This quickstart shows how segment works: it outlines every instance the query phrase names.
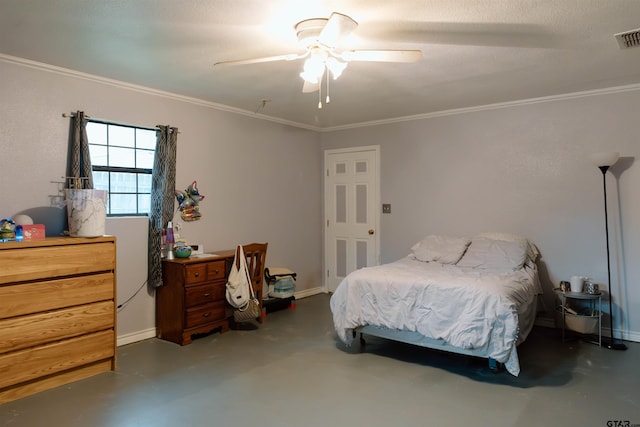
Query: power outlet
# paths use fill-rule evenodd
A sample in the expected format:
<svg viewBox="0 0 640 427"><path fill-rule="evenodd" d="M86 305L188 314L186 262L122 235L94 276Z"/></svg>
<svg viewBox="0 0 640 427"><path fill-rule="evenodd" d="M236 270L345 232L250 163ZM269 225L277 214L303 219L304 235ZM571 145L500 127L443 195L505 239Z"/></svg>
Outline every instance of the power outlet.
<svg viewBox="0 0 640 427"><path fill-rule="evenodd" d="M390 214L391 212L391 204L382 204L382 213L385 214Z"/></svg>

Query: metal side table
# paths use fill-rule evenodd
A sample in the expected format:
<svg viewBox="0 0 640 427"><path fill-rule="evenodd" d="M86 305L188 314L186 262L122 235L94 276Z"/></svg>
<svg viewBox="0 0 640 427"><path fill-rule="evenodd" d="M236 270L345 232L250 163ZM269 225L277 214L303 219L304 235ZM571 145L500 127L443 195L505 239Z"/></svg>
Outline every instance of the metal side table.
<svg viewBox="0 0 640 427"><path fill-rule="evenodd" d="M562 341L564 342L566 337L565 330L569 329L575 332L585 335L596 335L596 324L597 326L597 341L590 340L589 342L602 346L602 293L592 294L577 292L563 292L559 289L555 290L560 300L560 308L562 315ZM576 300L587 301L587 309L591 315L581 314L583 311L571 313L567 307L567 300Z"/></svg>

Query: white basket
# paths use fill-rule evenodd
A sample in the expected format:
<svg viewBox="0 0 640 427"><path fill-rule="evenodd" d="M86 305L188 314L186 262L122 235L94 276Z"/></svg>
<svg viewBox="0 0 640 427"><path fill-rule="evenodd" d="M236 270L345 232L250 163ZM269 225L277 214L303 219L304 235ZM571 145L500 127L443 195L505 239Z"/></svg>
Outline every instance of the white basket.
<svg viewBox="0 0 640 427"><path fill-rule="evenodd" d="M578 315L566 312L565 315L565 328L583 334L599 334L599 315L592 316ZM561 326L562 318L562 310L560 307L557 314L558 316L558 322Z"/></svg>

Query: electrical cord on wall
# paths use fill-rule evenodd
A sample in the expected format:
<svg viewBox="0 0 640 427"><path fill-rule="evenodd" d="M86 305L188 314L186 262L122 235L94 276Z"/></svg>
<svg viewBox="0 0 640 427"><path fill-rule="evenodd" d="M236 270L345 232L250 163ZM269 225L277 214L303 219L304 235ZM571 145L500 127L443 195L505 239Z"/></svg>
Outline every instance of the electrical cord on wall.
<svg viewBox="0 0 640 427"><path fill-rule="evenodd" d="M147 285L148 281L146 279L141 286L134 292L134 294L122 303L117 306L117 310L118 312L122 311L131 300Z"/></svg>

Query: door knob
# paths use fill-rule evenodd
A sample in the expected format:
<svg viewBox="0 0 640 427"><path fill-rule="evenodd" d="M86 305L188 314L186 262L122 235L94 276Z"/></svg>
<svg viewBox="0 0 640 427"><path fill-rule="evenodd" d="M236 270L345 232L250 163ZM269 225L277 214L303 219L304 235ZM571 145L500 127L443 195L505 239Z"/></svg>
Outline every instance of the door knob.
<svg viewBox="0 0 640 427"><path fill-rule="evenodd" d="M374 229L369 229L368 232L369 235L373 235L375 233Z"/></svg>

